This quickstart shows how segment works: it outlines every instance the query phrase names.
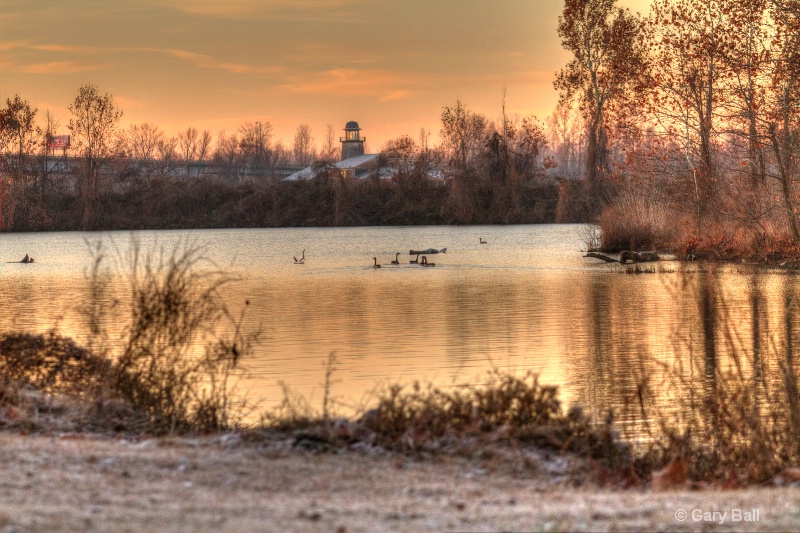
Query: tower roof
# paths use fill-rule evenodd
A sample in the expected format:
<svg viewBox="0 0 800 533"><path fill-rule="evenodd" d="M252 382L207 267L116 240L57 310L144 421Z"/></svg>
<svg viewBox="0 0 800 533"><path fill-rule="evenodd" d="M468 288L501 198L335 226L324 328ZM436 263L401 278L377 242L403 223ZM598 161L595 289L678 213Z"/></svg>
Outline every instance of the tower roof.
<svg viewBox="0 0 800 533"><path fill-rule="evenodd" d="M357 122L355 121L348 121L344 129L347 130L360 130L360 128Z"/></svg>

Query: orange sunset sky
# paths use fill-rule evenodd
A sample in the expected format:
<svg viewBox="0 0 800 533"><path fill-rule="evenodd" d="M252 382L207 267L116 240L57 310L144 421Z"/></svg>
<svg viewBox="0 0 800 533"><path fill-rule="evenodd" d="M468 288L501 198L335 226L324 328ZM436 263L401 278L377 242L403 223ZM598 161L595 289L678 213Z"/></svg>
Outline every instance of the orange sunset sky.
<svg viewBox="0 0 800 533"><path fill-rule="evenodd" d="M347 120L358 120L370 151L377 151L387 140L406 133L417 140L421 127L430 131L432 144L438 141L440 111L460 98L470 109L495 119L500 113L503 87L507 88L507 113L543 118L550 114L558 98L552 86L553 74L570 59L556 33L557 19L564 5L560 0L73 0L0 0L0 97L2 101L18 93L42 113L48 109L61 123L60 133L68 133L69 107L81 84L92 83L113 96L116 104L124 110L123 124L153 122L170 136L188 127L233 133L243 122L268 121L274 126L275 139L291 147L296 127L303 122L311 125L316 145L322 143L327 123L333 123L339 135ZM620 0L619 4L640 12L647 11L648 0Z"/></svg>

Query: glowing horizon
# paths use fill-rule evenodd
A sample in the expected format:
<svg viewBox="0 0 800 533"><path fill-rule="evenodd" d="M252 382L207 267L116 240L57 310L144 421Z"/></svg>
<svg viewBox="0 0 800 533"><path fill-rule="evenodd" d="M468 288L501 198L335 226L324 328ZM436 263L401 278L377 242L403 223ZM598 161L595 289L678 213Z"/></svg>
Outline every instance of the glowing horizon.
<svg viewBox="0 0 800 533"><path fill-rule="evenodd" d="M338 137L347 120L358 121L370 151L376 151L388 140L406 134L417 140L421 128L427 129L433 142L438 138L440 110L459 99L474 111L493 119L500 115L503 88L507 89L506 110L510 115L547 117L556 105L557 95L551 84L556 71L569 60L569 54L561 48L555 25L563 6L562 0L508 0L499 3L482 0L437 1L411 0L401 3L383 0L231 0L223 4L209 0L121 0L109 4L78 0L68 3L5 0L0 20L0 97L2 104L17 93L39 110L39 121L48 109L60 123L59 133L67 133L68 107L82 84L93 83L125 112L121 126L151 122L171 137L191 126L212 131L215 141L220 131L234 132L245 122L271 122L275 139L290 148L298 124L310 124L316 146L323 143L327 124L333 124ZM625 0L619 4L641 11L647 0Z"/></svg>

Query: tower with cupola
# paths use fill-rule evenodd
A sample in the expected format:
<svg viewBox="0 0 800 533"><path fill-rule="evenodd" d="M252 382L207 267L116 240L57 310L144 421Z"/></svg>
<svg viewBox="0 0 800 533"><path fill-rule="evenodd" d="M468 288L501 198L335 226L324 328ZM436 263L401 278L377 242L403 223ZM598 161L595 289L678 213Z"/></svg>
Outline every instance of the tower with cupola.
<svg viewBox="0 0 800 533"><path fill-rule="evenodd" d="M343 160L365 154L364 144L367 139L360 137L360 128L357 122L353 121L348 121L344 129L346 137L340 138L341 144L341 156Z"/></svg>

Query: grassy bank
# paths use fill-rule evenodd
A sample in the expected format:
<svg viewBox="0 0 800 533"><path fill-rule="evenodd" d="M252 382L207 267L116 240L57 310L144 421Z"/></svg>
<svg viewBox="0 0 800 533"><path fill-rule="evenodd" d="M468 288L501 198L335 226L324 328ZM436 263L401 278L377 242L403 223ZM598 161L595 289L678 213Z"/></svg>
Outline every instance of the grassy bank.
<svg viewBox="0 0 800 533"><path fill-rule="evenodd" d="M183 412L151 399L174 393L174 384L167 379L168 390L154 390L148 374L132 374L119 379L120 366L54 334L44 335L7 334L0 336L0 366L4 378L0 392L0 423L4 429L29 433L82 432L108 436L225 434L232 431L251 444L288 438L293 448L321 452L368 447L402 455L488 457L520 450L533 450L580 461L583 467L573 472L573 483L587 482L619 488L652 486L658 488L697 486L736 487L799 481L800 477L800 409L796 374L787 367L781 377L756 387L743 373L722 370L704 382L702 397L689 394L698 384L675 383L669 403L645 379L629 402L648 429L630 442L622 438L614 421L621 412L598 413L576 406L566 409L559 400L557 388L541 384L535 374L515 375L493 371L485 385L444 390L431 386L389 387L379 394L372 408L352 418L341 417L323 404L318 410L289 396L281 407L263 414L259 422L244 425L240 405L209 402L211 396L193 393ZM156 371L174 378L164 367ZM216 416L204 415L211 406ZM146 391L146 402L139 397Z"/></svg>
<svg viewBox="0 0 800 533"><path fill-rule="evenodd" d="M597 220L600 232L596 248L601 251L616 252L623 250L657 250L673 252L680 259L718 261L742 260L763 263L783 263L789 266L798 266L800 262L800 240L793 237L792 231L783 211L768 203L757 202L751 197L721 199L699 212L688 202L681 202L679 197L673 197L666 193L658 194L633 188L622 190L603 210Z"/></svg>

